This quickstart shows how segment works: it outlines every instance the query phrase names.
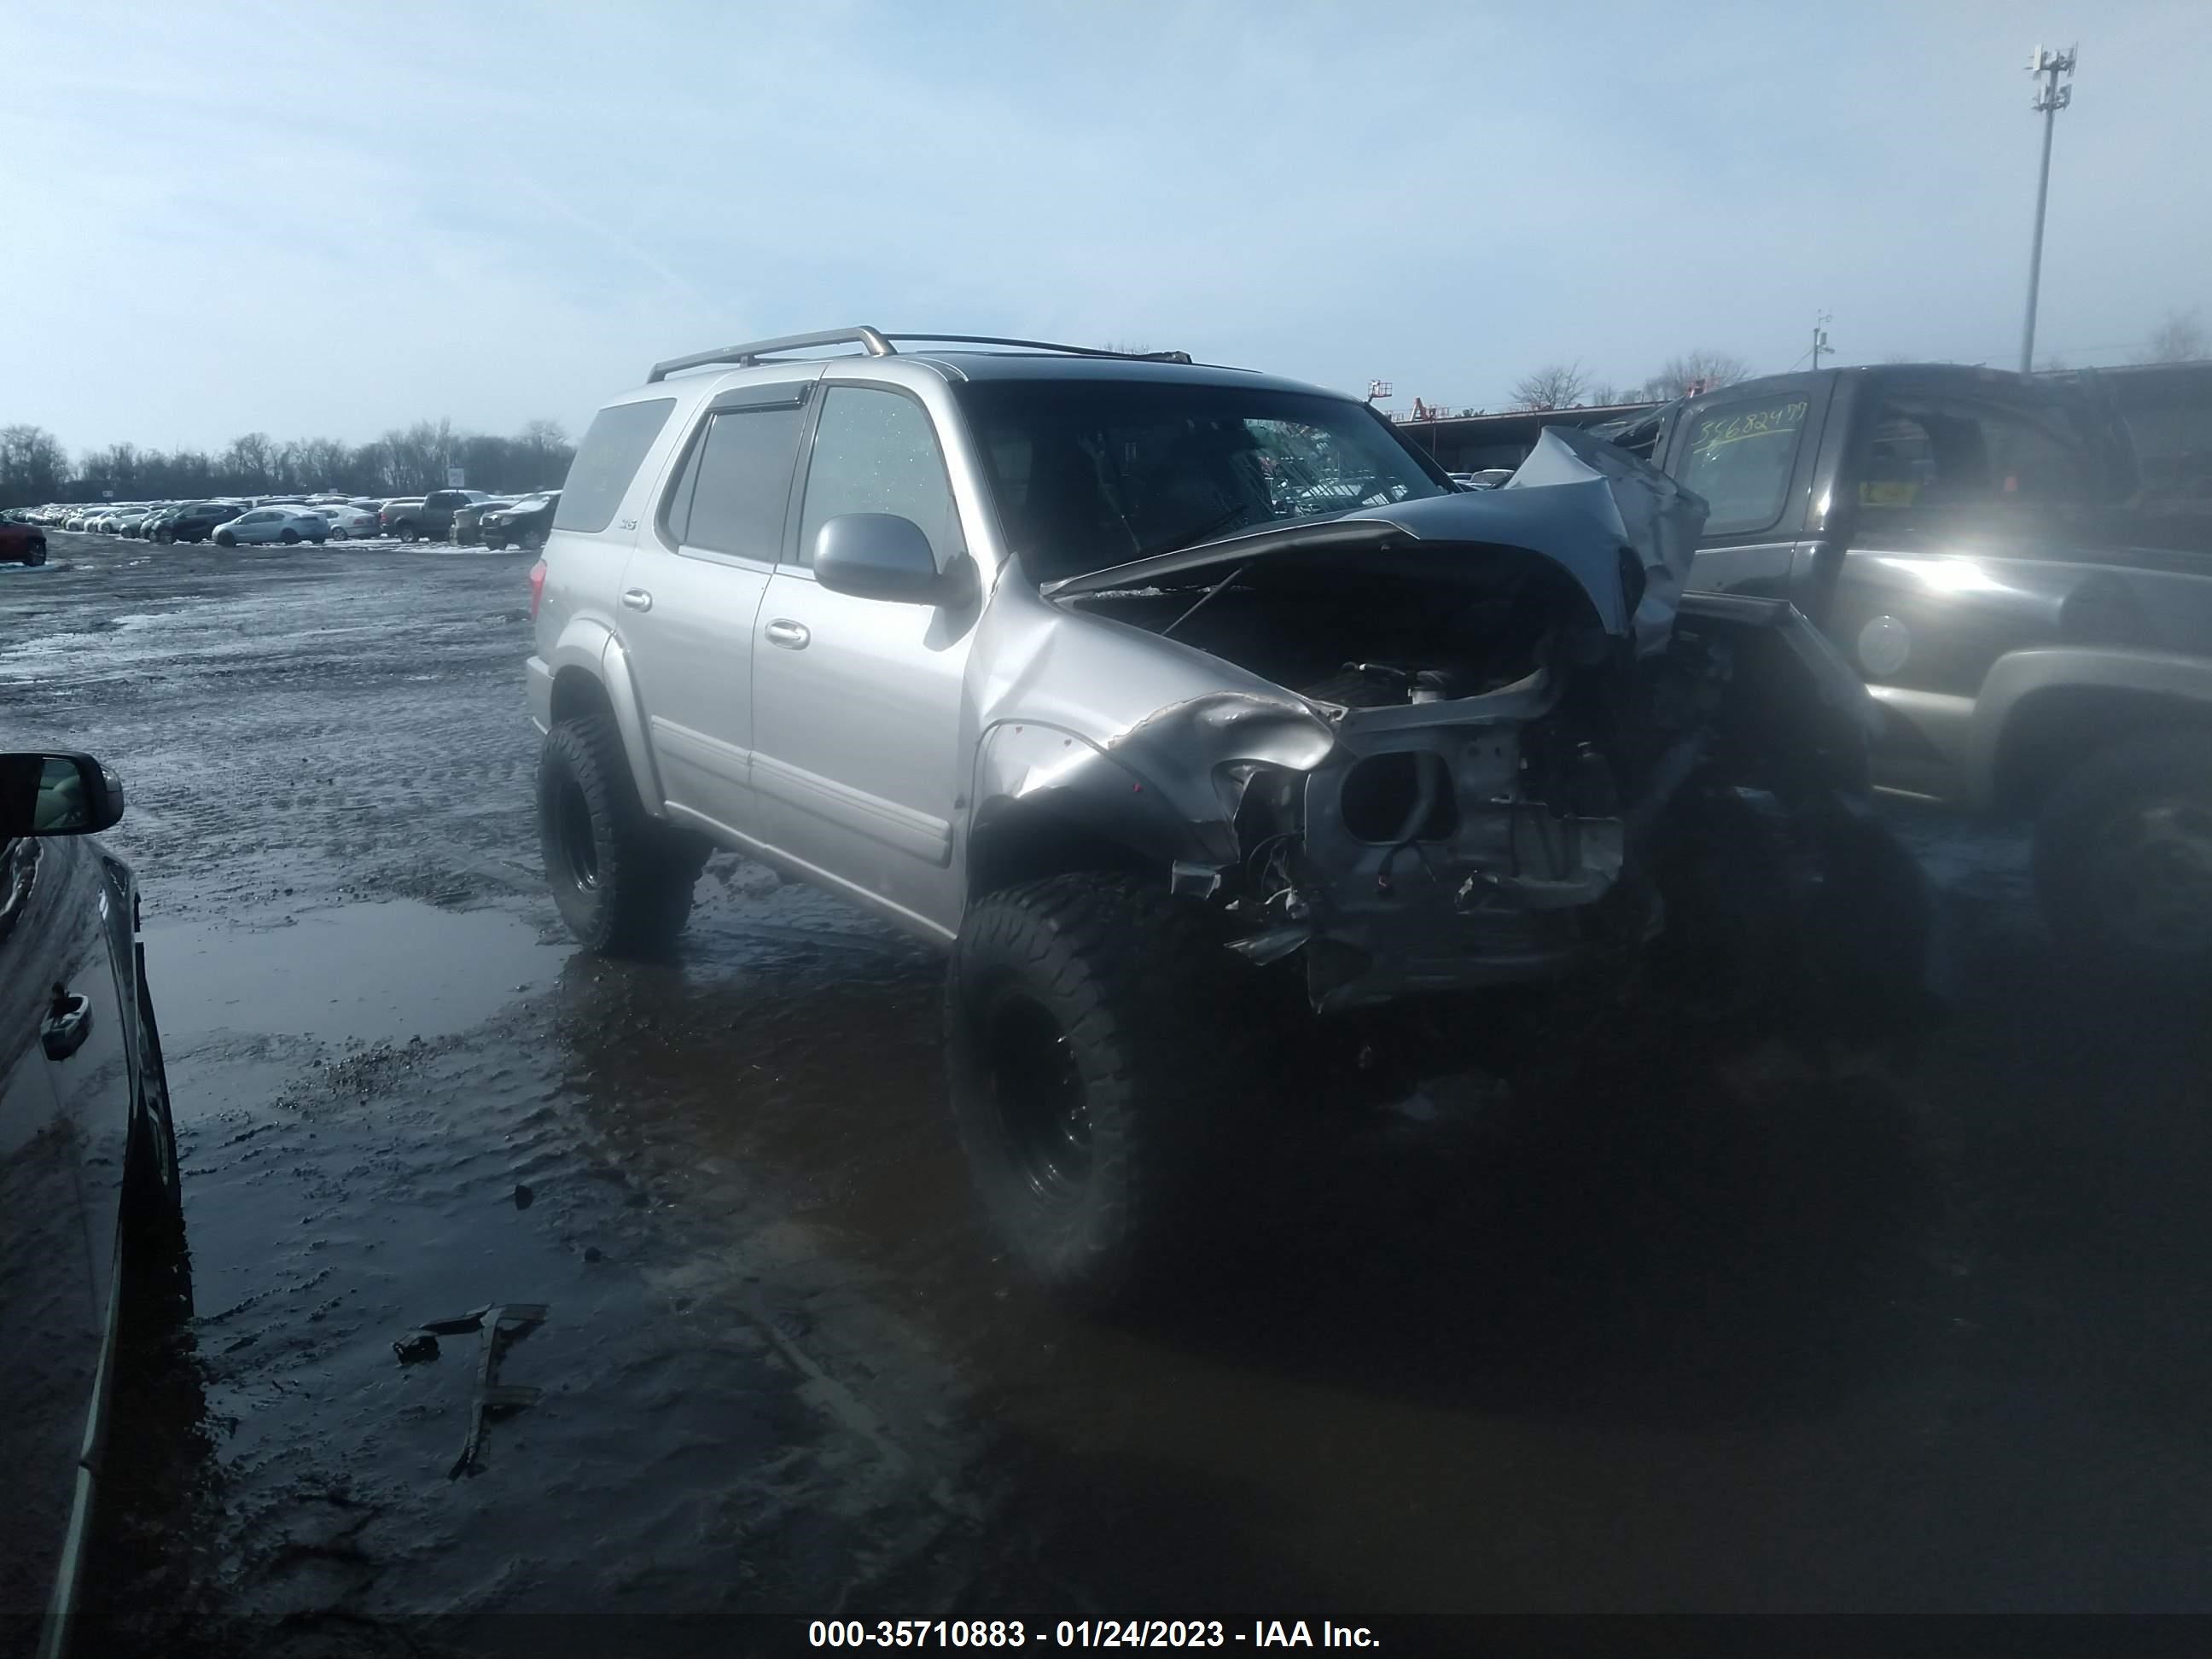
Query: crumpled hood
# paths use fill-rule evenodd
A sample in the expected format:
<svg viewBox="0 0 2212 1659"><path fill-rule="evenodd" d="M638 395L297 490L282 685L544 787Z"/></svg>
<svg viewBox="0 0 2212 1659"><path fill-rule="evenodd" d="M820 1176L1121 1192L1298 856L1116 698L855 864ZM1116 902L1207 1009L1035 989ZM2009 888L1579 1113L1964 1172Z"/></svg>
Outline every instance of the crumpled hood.
<svg viewBox="0 0 2212 1659"><path fill-rule="evenodd" d="M1455 556L1476 549L1515 549L1552 562L1570 574L1590 601L1607 634L1633 636L1638 652L1659 648L1667 640L1706 514L1705 501L1644 461L1575 428L1546 428L1527 460L1503 486L1277 524L1047 585L1039 590L1048 599L1152 586L1194 572L1225 572L1246 562L1284 556L1434 551L1443 574ZM1643 570L1641 595L1632 607L1623 579L1625 548Z"/></svg>

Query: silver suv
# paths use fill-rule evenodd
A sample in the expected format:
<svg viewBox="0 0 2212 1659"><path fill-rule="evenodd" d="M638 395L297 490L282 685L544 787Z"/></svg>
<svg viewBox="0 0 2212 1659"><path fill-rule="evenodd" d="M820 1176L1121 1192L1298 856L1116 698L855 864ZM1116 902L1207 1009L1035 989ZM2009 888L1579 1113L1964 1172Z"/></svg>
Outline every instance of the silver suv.
<svg viewBox="0 0 2212 1659"><path fill-rule="evenodd" d="M1924 910L1911 863L1866 813L1863 795L1873 708L1857 678L1785 602L1681 592L1705 504L1645 463L1583 434L1554 429L1503 488L1462 489L1362 402L1288 381L1155 356L860 329L755 343L669 362L598 415L581 442L533 582L530 705L544 739L538 797L548 875L567 922L596 951L664 950L683 925L703 858L726 847L844 895L948 951L948 1064L956 1119L985 1206L1019 1256L1061 1291L1109 1297L1164 1262L1231 1121L1264 1101L1282 1058L1387 1010L1480 1007L1466 994L1539 981L1674 978L1699 1009L1740 1012L1811 986L1833 1007L1887 1008L1917 985Z"/></svg>

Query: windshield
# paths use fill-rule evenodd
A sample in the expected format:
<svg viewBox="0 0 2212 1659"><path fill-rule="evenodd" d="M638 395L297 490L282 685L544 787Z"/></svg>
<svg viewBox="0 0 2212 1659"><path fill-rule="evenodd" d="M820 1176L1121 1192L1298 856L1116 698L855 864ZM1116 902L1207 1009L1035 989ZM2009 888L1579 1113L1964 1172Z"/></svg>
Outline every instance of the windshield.
<svg viewBox="0 0 2212 1659"><path fill-rule="evenodd" d="M974 381L958 388L1009 544L1038 583L1076 576L1274 522L1452 493L1452 485L1410 450L1365 404L1320 394L1158 381Z"/></svg>

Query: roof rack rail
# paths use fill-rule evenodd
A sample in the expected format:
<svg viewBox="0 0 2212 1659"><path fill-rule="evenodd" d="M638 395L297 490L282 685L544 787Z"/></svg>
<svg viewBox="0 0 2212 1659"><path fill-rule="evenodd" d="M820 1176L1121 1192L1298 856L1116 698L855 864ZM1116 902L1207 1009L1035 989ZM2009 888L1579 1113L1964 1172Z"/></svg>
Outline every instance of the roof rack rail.
<svg viewBox="0 0 2212 1659"><path fill-rule="evenodd" d="M659 382L673 373L714 364L727 363L743 367L752 367L762 356L826 345L859 343L871 357L896 354L887 336L869 326L856 327L764 339L671 359L655 364L647 377L647 383Z"/></svg>
<svg viewBox="0 0 2212 1659"><path fill-rule="evenodd" d="M1082 356L1188 364L1194 361L1188 352L1181 350L1127 351L1018 338L948 334L917 334L902 333L883 336L887 342L926 343L1000 346Z"/></svg>
<svg viewBox="0 0 2212 1659"><path fill-rule="evenodd" d="M763 339L656 362L647 377L648 383L658 383L672 373L717 364L751 367L765 356L836 344L860 344L869 356L897 356L897 342L1004 347L1087 357L1189 364L1194 361L1188 351L1169 350L1132 352L1018 338L951 334L886 334L869 326L856 327Z"/></svg>

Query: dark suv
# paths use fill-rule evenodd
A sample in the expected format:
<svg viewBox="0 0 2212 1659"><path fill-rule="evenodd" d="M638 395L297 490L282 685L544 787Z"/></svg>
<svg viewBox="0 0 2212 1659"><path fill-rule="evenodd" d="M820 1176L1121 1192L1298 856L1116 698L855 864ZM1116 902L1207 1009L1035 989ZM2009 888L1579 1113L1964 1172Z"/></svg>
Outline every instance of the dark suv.
<svg viewBox="0 0 2212 1659"><path fill-rule="evenodd" d="M157 520L150 532L152 540L163 544L205 542L216 526L235 518L246 509L234 502L208 501L182 507Z"/></svg>

